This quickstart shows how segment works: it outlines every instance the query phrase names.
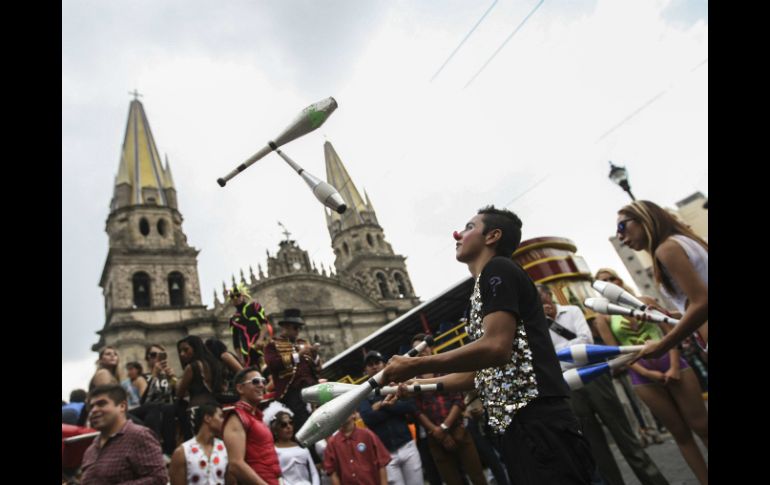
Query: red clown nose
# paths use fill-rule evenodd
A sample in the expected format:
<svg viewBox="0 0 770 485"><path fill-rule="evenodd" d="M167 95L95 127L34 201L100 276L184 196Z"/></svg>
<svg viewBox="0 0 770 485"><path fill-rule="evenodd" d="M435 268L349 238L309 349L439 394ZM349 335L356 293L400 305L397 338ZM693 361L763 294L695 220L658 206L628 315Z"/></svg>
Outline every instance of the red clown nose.
<svg viewBox="0 0 770 485"><path fill-rule="evenodd" d="M456 231L454 231L453 234L454 239L457 241L459 241L461 238L461 234Z"/></svg>

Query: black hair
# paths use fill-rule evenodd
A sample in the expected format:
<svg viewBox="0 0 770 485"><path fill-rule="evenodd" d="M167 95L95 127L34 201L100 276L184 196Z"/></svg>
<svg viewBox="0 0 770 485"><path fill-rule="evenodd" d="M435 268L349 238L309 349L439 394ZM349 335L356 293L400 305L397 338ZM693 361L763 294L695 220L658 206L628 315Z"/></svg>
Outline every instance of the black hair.
<svg viewBox="0 0 770 485"><path fill-rule="evenodd" d="M193 356L190 364L197 360L207 364L211 373L212 381L211 389L215 392L219 392L222 388L222 371L219 359L212 355L206 347L200 337L194 335L190 335L177 342L177 348L178 352L182 343L188 344L193 351Z"/></svg>
<svg viewBox="0 0 770 485"><path fill-rule="evenodd" d="M128 369L133 368L138 370L140 374L140 376L143 372L143 368L142 365L138 362L133 361L126 364L126 368Z"/></svg>
<svg viewBox="0 0 770 485"><path fill-rule="evenodd" d="M203 422L205 416L214 416L217 410L222 408L217 404L209 403L205 403L198 406L193 412L193 419L194 433L197 434L202 426Z"/></svg>
<svg viewBox="0 0 770 485"><path fill-rule="evenodd" d="M261 375L261 372L258 367L254 366L250 366L239 371L234 377L233 381L235 385L240 384L243 382L245 376L252 372L259 372Z"/></svg>
<svg viewBox="0 0 770 485"><path fill-rule="evenodd" d="M281 410L275 413L274 417L272 419L269 424L270 429L273 436L274 441L278 441L278 434L279 424L281 420L280 418L284 416L288 416L293 420L293 415L286 411ZM294 434L293 434L290 440L298 443Z"/></svg>
<svg viewBox="0 0 770 485"><path fill-rule="evenodd" d="M425 340L426 338L426 334L422 333L415 334L412 338L410 343L413 344L415 343L413 342L419 341L421 342Z"/></svg>
<svg viewBox="0 0 770 485"><path fill-rule="evenodd" d="M85 401L87 397L87 393L85 390L81 389L75 389L77 390L73 390L70 394L70 399L69 397L70 402L85 402Z"/></svg>
<svg viewBox="0 0 770 485"><path fill-rule="evenodd" d="M497 209L493 205L489 205L478 210L478 214L482 215L484 226L483 234L487 235L490 231L498 229L502 231L502 235L495 248L495 253L499 256L512 257L513 253L518 247L521 241L521 232L522 222L518 216L512 212L506 209Z"/></svg>
<svg viewBox="0 0 770 485"><path fill-rule="evenodd" d="M210 352L211 352L213 356L219 359L222 354L227 352L227 348L225 344L220 340L214 338L210 338L205 341L205 345Z"/></svg>
<svg viewBox="0 0 770 485"><path fill-rule="evenodd" d="M98 386L91 390L88 396L89 401L96 396L105 395L116 404L116 405L127 401L127 394L124 388L118 384L110 384L108 385Z"/></svg>

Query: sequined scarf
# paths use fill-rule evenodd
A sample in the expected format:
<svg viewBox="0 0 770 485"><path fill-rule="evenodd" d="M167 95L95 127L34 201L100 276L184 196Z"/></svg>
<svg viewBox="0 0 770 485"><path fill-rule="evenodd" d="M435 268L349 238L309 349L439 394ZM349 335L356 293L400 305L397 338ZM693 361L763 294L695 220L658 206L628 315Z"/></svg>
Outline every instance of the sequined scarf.
<svg viewBox="0 0 770 485"><path fill-rule="evenodd" d="M513 350L510 362L503 366L486 368L476 372L475 385L479 392L487 412L489 426L496 434L503 434L512 421L514 413L522 408L530 401L538 396L537 384L534 369L532 363L532 353L529 347L526 331L523 321L519 321L513 343ZM476 280L471 299L470 316L466 331L472 340L478 340L484 333L482 322L482 302L479 282L480 275Z"/></svg>

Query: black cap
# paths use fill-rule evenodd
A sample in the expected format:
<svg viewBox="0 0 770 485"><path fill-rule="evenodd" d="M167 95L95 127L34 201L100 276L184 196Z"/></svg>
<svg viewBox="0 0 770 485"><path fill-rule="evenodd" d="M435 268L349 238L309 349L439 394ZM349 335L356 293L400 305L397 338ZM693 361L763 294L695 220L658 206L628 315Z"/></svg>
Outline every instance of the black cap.
<svg viewBox="0 0 770 485"><path fill-rule="evenodd" d="M304 321L301 317L301 311L298 309L285 309L284 312L283 317L279 319L278 323L279 325L285 323L291 323L301 325L305 325Z"/></svg>
<svg viewBox="0 0 770 485"><path fill-rule="evenodd" d="M386 361L382 355L382 354L375 350L371 350L373 351L370 351L365 355L364 362L365 365L371 362L372 361L377 361L386 362Z"/></svg>

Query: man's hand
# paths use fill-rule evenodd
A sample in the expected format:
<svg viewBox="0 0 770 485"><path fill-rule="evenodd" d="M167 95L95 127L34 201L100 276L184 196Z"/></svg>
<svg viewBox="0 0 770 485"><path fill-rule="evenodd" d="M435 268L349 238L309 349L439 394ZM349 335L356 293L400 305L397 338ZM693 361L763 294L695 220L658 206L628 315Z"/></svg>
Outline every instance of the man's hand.
<svg viewBox="0 0 770 485"><path fill-rule="evenodd" d="M379 411L385 407L390 407L398 400L397 394L390 394L392 395L387 395L384 399L376 402L372 405L372 411Z"/></svg>
<svg viewBox="0 0 770 485"><path fill-rule="evenodd" d="M438 426L436 426L431 432L431 436L432 436L441 443L443 443L444 439L448 436L444 431L443 429Z"/></svg>
<svg viewBox="0 0 770 485"><path fill-rule="evenodd" d="M161 361L156 361L151 371L151 376L155 378L158 378L159 374L163 372L163 367Z"/></svg>
<svg viewBox="0 0 770 485"><path fill-rule="evenodd" d="M394 355L389 361L384 369L384 377L383 381L388 382L403 382L414 377L416 373L411 370L414 363L418 358L406 357L398 355Z"/></svg>
<svg viewBox="0 0 770 485"><path fill-rule="evenodd" d="M389 407L393 405L398 399L398 398L397 394L388 394L381 402L383 407Z"/></svg>
<svg viewBox="0 0 770 485"><path fill-rule="evenodd" d="M409 394L408 389L406 383L401 383L396 386L398 386L397 394L396 395L399 399L408 397ZM397 385L395 384L395 383L391 382L391 386Z"/></svg>
<svg viewBox="0 0 770 485"><path fill-rule="evenodd" d="M313 347L309 345L305 344L302 344L299 349L298 354L301 356L310 356L313 351Z"/></svg>
<svg viewBox="0 0 770 485"><path fill-rule="evenodd" d="M453 451L456 447L456 443L452 436L446 433L444 438L441 442L442 446L448 451Z"/></svg>

